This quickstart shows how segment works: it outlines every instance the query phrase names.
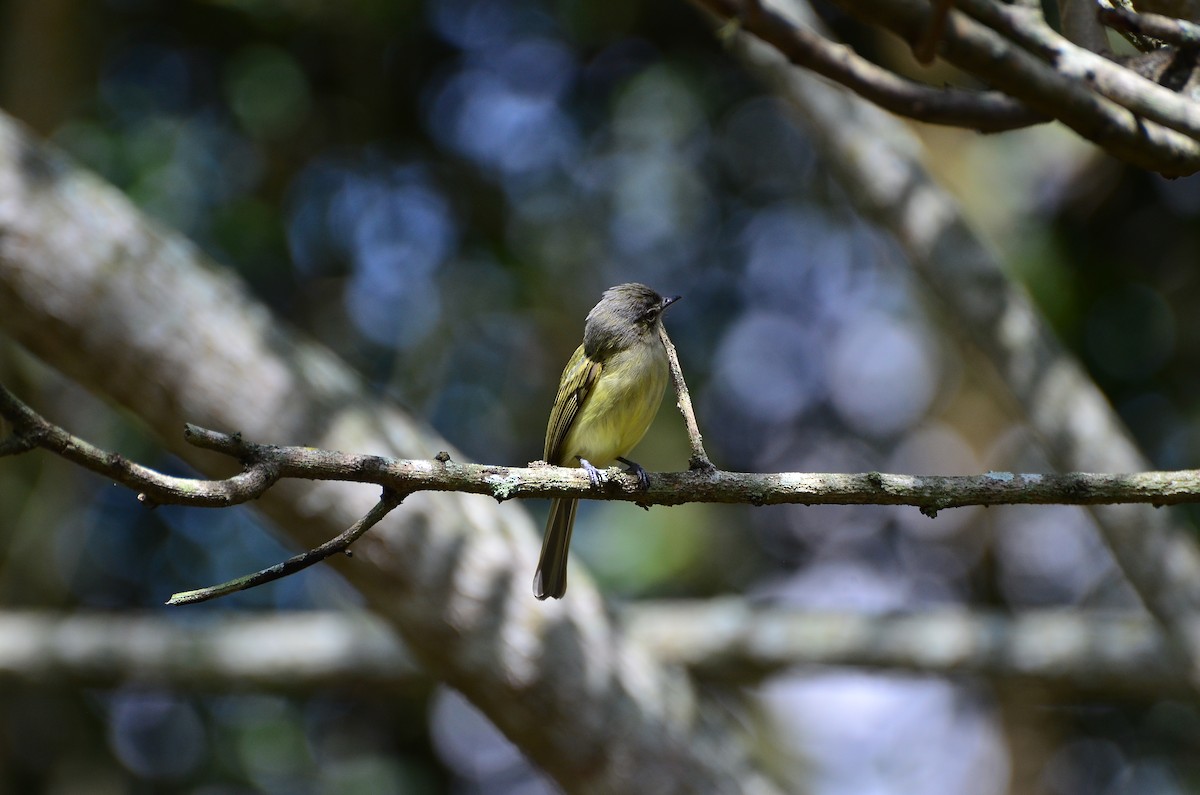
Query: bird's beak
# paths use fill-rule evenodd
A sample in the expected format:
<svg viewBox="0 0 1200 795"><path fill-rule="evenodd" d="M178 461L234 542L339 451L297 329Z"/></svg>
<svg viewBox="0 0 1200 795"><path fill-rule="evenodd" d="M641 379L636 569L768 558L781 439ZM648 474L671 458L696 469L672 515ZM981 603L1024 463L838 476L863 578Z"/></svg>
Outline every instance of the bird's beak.
<svg viewBox="0 0 1200 795"><path fill-rule="evenodd" d="M662 298L662 309L664 310L672 304L681 299L682 296L677 295L675 296L670 296Z"/></svg>

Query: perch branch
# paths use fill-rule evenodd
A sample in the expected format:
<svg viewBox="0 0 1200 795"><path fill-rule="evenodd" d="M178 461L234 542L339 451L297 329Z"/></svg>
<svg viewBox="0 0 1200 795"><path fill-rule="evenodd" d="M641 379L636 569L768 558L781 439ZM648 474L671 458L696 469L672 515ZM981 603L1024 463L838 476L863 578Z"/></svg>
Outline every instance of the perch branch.
<svg viewBox="0 0 1200 795"><path fill-rule="evenodd" d="M692 502L765 505L786 504L871 504L915 506L931 517L944 509L974 505L1035 504L1087 505L1145 503L1157 506L1200 502L1200 470L1119 474L1082 473L1052 474L993 472L972 476L908 475L873 472L853 474L819 473L743 473L700 468L674 473L656 473L645 490L633 475L608 477L600 486L593 486L587 473L578 468L550 466L540 462L527 468L453 462L444 454L433 460L400 459L295 446L260 445L233 435L187 426L186 439L208 449L237 453L250 465L276 473L268 483L251 488L227 486L242 475L219 481L172 478L173 488L159 491L155 499L165 503L206 507L244 502L257 498L279 478L371 483L392 491L375 508L387 513L402 496L421 491L456 492L487 495L495 499L568 497L627 501L650 505L679 505ZM15 425L14 437L35 440L37 446L69 458L80 465L143 492L166 477L153 470L124 461L118 468L110 464L115 455L89 446L87 456L76 455L77 445L64 450L59 442L66 433L32 411L0 385L0 414ZM53 431L32 436L27 428ZM213 500L212 493L227 495L220 503Z"/></svg>

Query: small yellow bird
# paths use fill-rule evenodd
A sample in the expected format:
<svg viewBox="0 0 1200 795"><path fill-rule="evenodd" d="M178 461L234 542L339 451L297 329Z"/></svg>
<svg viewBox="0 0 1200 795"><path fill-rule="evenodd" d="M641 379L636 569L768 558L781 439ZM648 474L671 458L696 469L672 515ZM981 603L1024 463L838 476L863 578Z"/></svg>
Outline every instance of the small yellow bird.
<svg viewBox="0 0 1200 795"><path fill-rule="evenodd" d="M668 379L668 359L658 332L663 311L680 297L663 297L643 284L629 283L609 288L586 318L583 344L577 348L563 371L547 429L543 459L558 466L582 466L596 487L603 481L600 470L617 461L626 464L645 489L649 480L643 467L624 458L642 438L657 413ZM566 589L568 552L577 505L577 499L553 499L533 585L537 599L562 598Z"/></svg>

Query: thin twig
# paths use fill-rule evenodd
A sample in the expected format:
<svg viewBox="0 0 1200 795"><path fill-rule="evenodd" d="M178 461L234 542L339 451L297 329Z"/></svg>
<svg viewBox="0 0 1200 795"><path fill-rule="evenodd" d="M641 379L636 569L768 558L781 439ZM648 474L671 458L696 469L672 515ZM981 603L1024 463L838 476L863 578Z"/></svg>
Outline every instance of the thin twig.
<svg viewBox="0 0 1200 795"><path fill-rule="evenodd" d="M677 396L677 405L684 419L692 451L688 468L693 471L712 472L716 470L704 449L700 433L682 370L679 364L676 350L664 326L659 324L660 337L668 356L672 380Z"/></svg>
<svg viewBox="0 0 1200 795"><path fill-rule="evenodd" d="M319 546L260 571L213 586L173 594L166 604L171 605L193 604L210 600L271 582L302 570L346 549L402 502L403 496L386 488L379 501L366 515L341 534Z"/></svg>

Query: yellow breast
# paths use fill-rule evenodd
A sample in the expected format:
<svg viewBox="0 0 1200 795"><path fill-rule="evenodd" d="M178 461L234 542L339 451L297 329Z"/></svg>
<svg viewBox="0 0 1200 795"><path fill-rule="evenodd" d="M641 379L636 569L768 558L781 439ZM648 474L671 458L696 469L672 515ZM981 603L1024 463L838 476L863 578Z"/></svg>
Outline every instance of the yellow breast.
<svg viewBox="0 0 1200 795"><path fill-rule="evenodd" d="M641 349L639 353L624 351L615 354L606 361L599 379L568 432L563 446L564 464L576 463L575 458L580 457L601 468L628 454L646 433L660 406L668 378L668 365L665 351L656 340L654 345Z"/></svg>

